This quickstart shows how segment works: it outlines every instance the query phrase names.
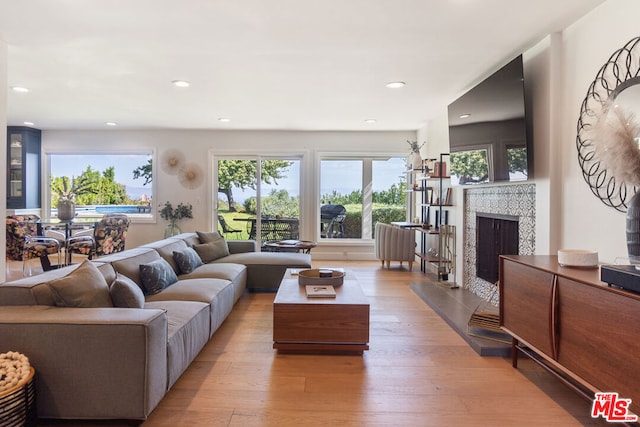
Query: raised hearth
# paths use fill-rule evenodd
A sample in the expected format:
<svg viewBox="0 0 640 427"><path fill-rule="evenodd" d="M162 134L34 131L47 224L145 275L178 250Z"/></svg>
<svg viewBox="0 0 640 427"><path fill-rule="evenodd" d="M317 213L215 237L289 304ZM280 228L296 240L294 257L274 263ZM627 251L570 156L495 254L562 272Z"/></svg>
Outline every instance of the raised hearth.
<svg viewBox="0 0 640 427"><path fill-rule="evenodd" d="M439 286L433 281L421 281L411 282L410 286L413 291L426 303L476 351L481 356L510 357L512 344L495 340L497 339L506 339L509 343L510 337L504 334L496 334L489 331L477 331L492 339L467 334L468 322L473 312L484 300L470 291L462 288L452 289Z"/></svg>

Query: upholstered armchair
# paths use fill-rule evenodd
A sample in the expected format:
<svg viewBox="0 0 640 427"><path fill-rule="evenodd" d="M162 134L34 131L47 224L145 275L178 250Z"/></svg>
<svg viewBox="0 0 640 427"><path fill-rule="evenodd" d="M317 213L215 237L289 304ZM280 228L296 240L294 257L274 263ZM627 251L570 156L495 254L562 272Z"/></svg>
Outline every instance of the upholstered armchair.
<svg viewBox="0 0 640 427"><path fill-rule="evenodd" d="M28 265L28 261L34 258L43 260L42 265L44 269L50 266L48 256L54 254L58 254L58 265L60 265L60 243L55 239L38 235L38 223L39 217L35 215L15 215L6 217L6 257L12 261L23 261L23 277L32 271Z"/></svg>
<svg viewBox="0 0 640 427"><path fill-rule="evenodd" d="M382 266L386 266L389 270L391 261L399 261L401 266L404 261L408 261L409 271L411 271L413 263L415 259L415 250L416 244L415 231L411 229L406 229L383 223L376 223L375 230L375 250L376 258L381 260Z"/></svg>
<svg viewBox="0 0 640 427"><path fill-rule="evenodd" d="M122 252L125 248L125 244L128 228L130 224L130 218L123 214L105 214L101 220L96 224L95 228L87 233L78 233L68 239L66 245L68 253L68 261L71 262L71 255L74 253L85 255L90 259L117 252Z"/></svg>

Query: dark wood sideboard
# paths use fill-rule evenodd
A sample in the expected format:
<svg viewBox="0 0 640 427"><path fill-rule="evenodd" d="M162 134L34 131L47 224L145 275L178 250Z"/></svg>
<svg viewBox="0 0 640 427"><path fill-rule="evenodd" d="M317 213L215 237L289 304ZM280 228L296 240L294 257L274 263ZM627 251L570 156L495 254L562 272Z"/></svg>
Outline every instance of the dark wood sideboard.
<svg viewBox="0 0 640 427"><path fill-rule="evenodd" d="M563 267L558 264L557 256L500 256L500 323L503 329L513 337L512 350L513 366L517 367L518 353L526 354L588 399L593 399L595 392L618 392L620 397L633 400L629 410L640 415L640 295L601 283L599 269L584 269Z"/></svg>

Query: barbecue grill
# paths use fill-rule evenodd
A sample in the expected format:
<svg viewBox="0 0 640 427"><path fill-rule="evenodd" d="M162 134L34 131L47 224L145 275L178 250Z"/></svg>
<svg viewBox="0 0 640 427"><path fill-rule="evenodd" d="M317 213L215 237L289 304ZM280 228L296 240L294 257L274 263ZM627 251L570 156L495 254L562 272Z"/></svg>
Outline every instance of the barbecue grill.
<svg viewBox="0 0 640 427"><path fill-rule="evenodd" d="M346 217L346 209L343 205L328 204L321 206L321 237L328 238L340 238L344 237L344 221Z"/></svg>

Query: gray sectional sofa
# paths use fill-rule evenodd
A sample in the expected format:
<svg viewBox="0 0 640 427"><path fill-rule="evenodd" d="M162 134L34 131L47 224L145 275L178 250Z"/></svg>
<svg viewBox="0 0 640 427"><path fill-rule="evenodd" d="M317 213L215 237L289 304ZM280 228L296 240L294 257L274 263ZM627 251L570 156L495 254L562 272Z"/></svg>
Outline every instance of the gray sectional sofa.
<svg viewBox="0 0 640 427"><path fill-rule="evenodd" d="M40 418L82 419L120 419L145 420L228 316L236 302L246 290L276 289L287 267L310 268L311 259L309 254L256 252L255 241L228 241L229 254L193 268L175 255L194 254L191 249L203 244L196 233L186 233L177 236L80 264L50 271L43 274L0 284L0 353L16 351L27 355L36 372L37 413ZM163 281L174 276L178 280L167 286Z"/></svg>

